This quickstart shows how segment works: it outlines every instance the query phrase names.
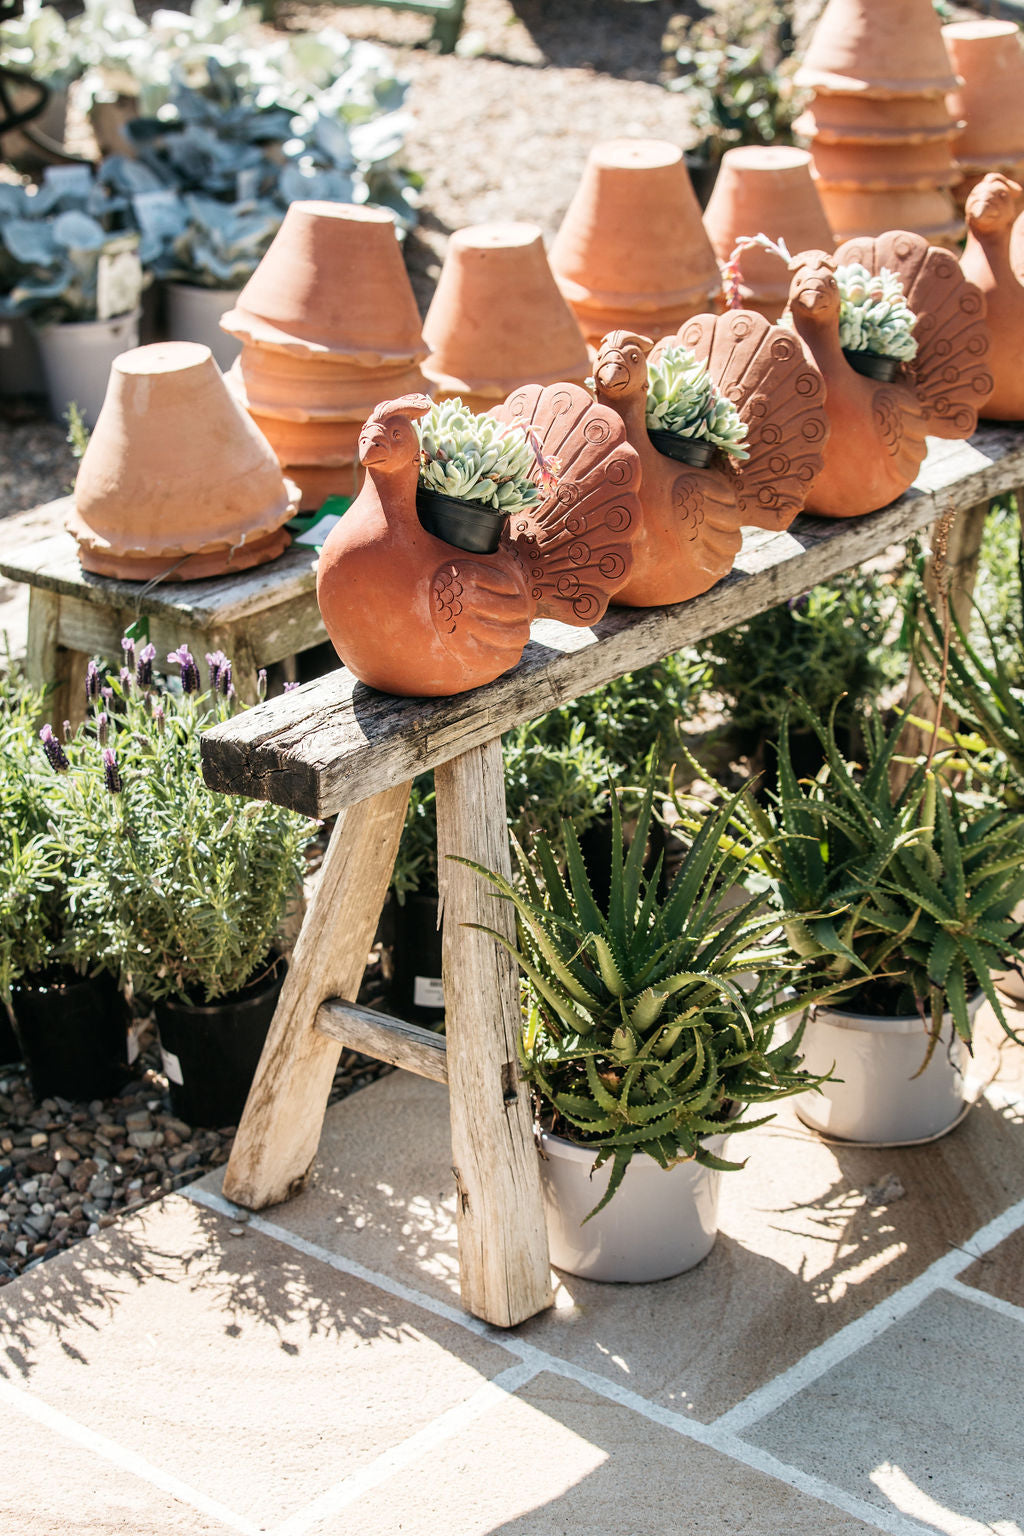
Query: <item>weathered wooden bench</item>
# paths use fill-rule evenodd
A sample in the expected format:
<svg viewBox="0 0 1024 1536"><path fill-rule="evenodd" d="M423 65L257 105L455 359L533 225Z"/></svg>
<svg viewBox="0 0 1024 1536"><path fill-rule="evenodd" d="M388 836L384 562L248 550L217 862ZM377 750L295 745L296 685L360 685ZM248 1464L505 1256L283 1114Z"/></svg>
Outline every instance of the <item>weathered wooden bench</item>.
<svg viewBox="0 0 1024 1536"><path fill-rule="evenodd" d="M272 801L314 817L338 816L316 896L310 905L228 1165L224 1193L254 1210L286 1199L301 1187L315 1156L331 1083L342 1044L448 1085L463 1304L497 1326L512 1326L550 1304L549 1266L529 1098L518 1071L519 987L511 957L489 937L464 925L480 921L512 936L512 914L473 873L445 857L455 853L510 874L500 736L511 728L869 560L954 509L973 544L991 498L1024 485L1024 430L986 427L967 443L934 442L916 486L889 509L849 522L801 518L785 533L750 532L733 572L708 594L688 603L652 610L613 609L591 631L540 622L518 667L486 687L445 700L399 699L367 689L344 668L219 726L203 738L204 775L213 789ZM412 777L429 768L435 773L447 1037L354 1005L397 851Z"/></svg>

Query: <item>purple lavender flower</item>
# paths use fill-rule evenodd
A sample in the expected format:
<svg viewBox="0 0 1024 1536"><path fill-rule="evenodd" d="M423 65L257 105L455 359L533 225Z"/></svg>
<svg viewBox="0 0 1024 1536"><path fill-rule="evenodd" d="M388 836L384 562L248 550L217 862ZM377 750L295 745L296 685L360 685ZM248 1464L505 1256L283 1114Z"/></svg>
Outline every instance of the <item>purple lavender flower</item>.
<svg viewBox="0 0 1024 1536"><path fill-rule="evenodd" d="M127 667L121 667L119 676L125 698L130 695L132 683L132 671Z"/></svg>
<svg viewBox="0 0 1024 1536"><path fill-rule="evenodd" d="M226 666L230 669L230 663L223 650L218 650L212 653L206 653L205 658L209 671L209 685L211 692L218 689L222 670Z"/></svg>
<svg viewBox="0 0 1024 1536"><path fill-rule="evenodd" d="M51 725L47 724L40 731L40 737L44 751L53 769L58 772L67 771L70 767L70 762L60 742L53 732Z"/></svg>
<svg viewBox="0 0 1024 1536"><path fill-rule="evenodd" d="M121 645L124 655L126 664L130 666L133 665L135 657L135 649L134 640L130 637L126 635L121 638Z"/></svg>
<svg viewBox="0 0 1024 1536"><path fill-rule="evenodd" d="M62 733L65 744L69 743L73 737L73 733L70 720L65 719L63 722Z"/></svg>
<svg viewBox="0 0 1024 1536"><path fill-rule="evenodd" d="M95 661L91 659L88 663L85 684L85 698L86 708L99 696L100 686L100 671Z"/></svg>
<svg viewBox="0 0 1024 1536"><path fill-rule="evenodd" d="M299 682L295 681L285 681L282 686L283 688L283 692L287 693L293 691L301 686Z"/></svg>
<svg viewBox="0 0 1024 1536"><path fill-rule="evenodd" d="M159 734L163 735L165 727L165 712L162 703L158 702L155 706L153 716Z"/></svg>
<svg viewBox="0 0 1024 1536"><path fill-rule="evenodd" d="M100 696L107 705L112 705L114 698L113 689L108 686L104 686L99 689Z"/></svg>
<svg viewBox="0 0 1024 1536"><path fill-rule="evenodd" d="M106 745L108 734L108 730L109 718L106 712L101 712L96 719L96 725L97 741L101 747Z"/></svg>
<svg viewBox="0 0 1024 1536"><path fill-rule="evenodd" d="M113 794L121 792L123 786L115 751L109 747L105 747L102 752L102 758L104 766L104 772L105 784L108 791Z"/></svg>
<svg viewBox="0 0 1024 1536"><path fill-rule="evenodd" d="M266 698L267 688L267 673L265 668L259 668L257 675L257 692L258 700L262 702Z"/></svg>
<svg viewBox="0 0 1024 1536"><path fill-rule="evenodd" d="M167 658L168 662L177 662L180 669L181 684L183 692L187 694L198 692L201 685L199 670L192 655L184 643L174 652L169 654Z"/></svg>
<svg viewBox="0 0 1024 1536"><path fill-rule="evenodd" d="M153 680L153 664L156 654L155 646L151 643L147 643L138 654L136 666L136 680L140 688L148 688L152 686Z"/></svg>
<svg viewBox="0 0 1024 1536"><path fill-rule="evenodd" d="M231 697L234 692L232 677L232 663L226 660L219 672L218 681L217 685L221 694L227 697Z"/></svg>

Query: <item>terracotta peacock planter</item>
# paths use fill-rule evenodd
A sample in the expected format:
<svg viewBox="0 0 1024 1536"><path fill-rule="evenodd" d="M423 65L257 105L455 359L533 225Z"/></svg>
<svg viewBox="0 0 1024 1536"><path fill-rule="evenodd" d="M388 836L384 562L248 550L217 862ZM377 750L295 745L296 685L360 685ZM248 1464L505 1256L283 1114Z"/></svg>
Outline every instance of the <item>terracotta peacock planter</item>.
<svg viewBox="0 0 1024 1536"><path fill-rule="evenodd" d="M577 318L588 344L595 347L608 329L637 328L656 339L672 332L686 319L717 301L721 290L720 273L684 163L682 151L670 143L646 139L615 139L598 144L591 152L582 177L552 247L550 261L557 283Z"/></svg>
<svg viewBox="0 0 1024 1536"><path fill-rule="evenodd" d="M792 255L807 249L828 248L832 239L828 221L811 174L811 158L809 152L786 146L743 146L726 151L703 221L719 263L727 263L740 237L762 232L777 240L782 238ZM742 306L777 321L786 307L789 285L788 276L777 257L759 247L750 247L739 256Z"/></svg>
<svg viewBox="0 0 1024 1536"><path fill-rule="evenodd" d="M971 434L993 385L986 366L989 344L984 299L976 287L965 279L952 255L907 231L892 231L879 238L848 241L831 256L806 252L793 276L789 311L795 331L825 380L830 433L822 468L807 496L807 510L829 517L854 517L883 507L910 488L926 453L926 435L963 439ZM839 293L834 274L836 265L855 262L876 273L884 266L901 275L908 305L918 318L915 333L919 349L912 367L902 367L894 380L882 383L862 375L851 367L839 344Z"/></svg>
<svg viewBox="0 0 1024 1536"><path fill-rule="evenodd" d="M571 384L523 387L495 412L501 419L533 427L546 458L557 457L566 467L556 487L534 509L507 522L494 553L467 553L426 530L417 507L419 443L412 423L431 403L420 394L379 405L364 426L358 450L367 475L359 496L326 541L318 564L318 599L327 632L344 662L361 681L390 693L418 696L449 695L489 682L516 664L529 638L532 617L550 615L582 626L596 621L631 570L633 541L639 530L639 463L616 416L593 402L587 391Z"/></svg>
<svg viewBox="0 0 1024 1536"><path fill-rule="evenodd" d="M450 239L440 278L423 326L424 341L431 351L422 368L437 398L461 397L470 409L479 412L503 401L512 390L529 381L544 384L565 380L583 384L591 369L584 337L551 272L539 227L525 223L490 223L457 230Z"/></svg>
<svg viewBox="0 0 1024 1536"><path fill-rule="evenodd" d="M931 0L828 0L794 79L798 87L840 94L880 97L940 97L955 88L957 83L943 42L941 25Z"/></svg>
<svg viewBox="0 0 1024 1536"><path fill-rule="evenodd" d="M988 19L948 24L942 32L954 70L960 78L960 85L947 99L952 116L963 121L961 129L954 141L953 151L962 175L955 194L962 204L975 183L986 173L995 171L1019 178L1024 171L1024 55L1019 28L1012 22Z"/></svg>
<svg viewBox="0 0 1024 1536"><path fill-rule="evenodd" d="M230 394L208 348L197 343L169 342L137 348L121 355L113 364L105 400L79 469L68 527L78 541L83 568L106 575L145 581L157 576L182 581L242 570L274 558L290 543L283 525L299 505L297 488L285 479L268 443Z"/></svg>
<svg viewBox="0 0 1024 1536"><path fill-rule="evenodd" d="M967 200L968 239L960 264L965 277L981 291L986 301L990 347L988 365L994 380L993 391L981 414L990 419L1024 421L1024 371L1020 365L1024 344L1024 273L1012 263L1012 241L1014 226L1021 209L1022 186L999 173L989 173L974 187Z"/></svg>

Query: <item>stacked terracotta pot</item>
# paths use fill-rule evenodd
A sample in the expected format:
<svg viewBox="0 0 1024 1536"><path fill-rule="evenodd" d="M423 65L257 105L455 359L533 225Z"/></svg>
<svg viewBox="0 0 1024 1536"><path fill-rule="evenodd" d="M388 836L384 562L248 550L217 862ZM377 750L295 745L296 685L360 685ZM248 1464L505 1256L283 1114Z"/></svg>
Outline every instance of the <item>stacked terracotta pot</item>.
<svg viewBox="0 0 1024 1536"><path fill-rule="evenodd" d="M954 73L960 78L960 85L946 100L951 114L961 127L953 143L953 151L961 177L953 194L962 207L973 186L990 172L1001 173L1020 183L1024 174L1024 58L1019 29L1014 22L986 19L946 25L942 30Z"/></svg>
<svg viewBox="0 0 1024 1536"><path fill-rule="evenodd" d="M814 175L836 241L902 228L923 235L931 244L955 246L964 231L950 191L961 176L953 160L953 139L958 129L945 100L957 84L931 0L829 0L795 81L815 94L795 128L811 140Z"/></svg>
<svg viewBox="0 0 1024 1536"><path fill-rule="evenodd" d="M276 238L232 310L222 318L222 327L244 343L227 380L301 492L303 510L315 510L331 494L353 494L358 485L357 441L361 425L379 401L425 389L420 363L426 355L419 316L390 214L383 210L330 202L306 201L291 204Z"/></svg>
<svg viewBox="0 0 1024 1536"><path fill-rule="evenodd" d="M663 141L627 138L601 142L593 150L551 250L551 268L590 346L596 348L605 333L619 329L638 331L655 340L672 333L689 317L715 306L721 291L721 277L679 147Z"/></svg>
<svg viewBox="0 0 1024 1536"><path fill-rule="evenodd" d="M580 327L559 290L547 260L540 229L529 223L487 223L456 231L451 237L439 281L423 327L423 338L430 350L423 369L437 398L460 397L473 411L484 412L503 401L513 390L526 383L546 384L565 381L583 384L590 372L589 355Z"/></svg>
<svg viewBox="0 0 1024 1536"><path fill-rule="evenodd" d="M725 266L742 238L763 233L776 242L782 241L793 256L808 249L832 250L833 241L829 224L811 173L811 158L809 152L789 146L740 146L726 152L703 221L718 261ZM761 247L751 246L738 255L739 301L743 308L757 312L774 322L781 317L788 299L790 275L778 256Z"/></svg>

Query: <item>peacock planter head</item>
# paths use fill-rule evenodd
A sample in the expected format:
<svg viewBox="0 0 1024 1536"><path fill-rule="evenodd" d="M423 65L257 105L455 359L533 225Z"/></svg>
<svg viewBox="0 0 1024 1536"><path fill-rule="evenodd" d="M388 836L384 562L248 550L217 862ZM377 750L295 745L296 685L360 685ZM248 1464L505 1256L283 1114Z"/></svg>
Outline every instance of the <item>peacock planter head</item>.
<svg viewBox="0 0 1024 1536"><path fill-rule="evenodd" d="M992 420L1024 420L1024 375L1019 364L1024 343L1024 268L1019 227L1015 236L1022 195L1021 185L1007 176L991 172L972 189L966 204L968 238L960 263L963 274L984 295L989 323L990 347L988 363L995 384L992 392L981 413Z"/></svg>

